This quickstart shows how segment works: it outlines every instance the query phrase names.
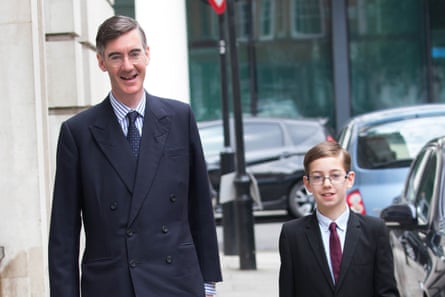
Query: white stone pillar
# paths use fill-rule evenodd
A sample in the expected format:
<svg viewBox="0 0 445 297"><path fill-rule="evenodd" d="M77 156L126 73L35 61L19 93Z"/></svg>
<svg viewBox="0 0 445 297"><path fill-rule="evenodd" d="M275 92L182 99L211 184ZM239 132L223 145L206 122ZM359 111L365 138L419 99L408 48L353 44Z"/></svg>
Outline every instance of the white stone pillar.
<svg viewBox="0 0 445 297"><path fill-rule="evenodd" d="M3 74L0 83L1 94L0 123L0 206L0 246L4 246L5 255L0 264L0 296L15 297L39 297L48 296L46 253L48 224L47 219L50 176L47 113L47 99L45 61L45 37L43 21L43 0L17 0L13 1L0 1L0 59Z"/></svg>
<svg viewBox="0 0 445 297"><path fill-rule="evenodd" d="M135 4L136 18L143 28L146 33L151 55L150 63L147 69L147 75L145 85L146 89L152 94L190 102L188 54L186 19L186 5L185 0L170 0L166 1L154 0L135 0Z"/></svg>

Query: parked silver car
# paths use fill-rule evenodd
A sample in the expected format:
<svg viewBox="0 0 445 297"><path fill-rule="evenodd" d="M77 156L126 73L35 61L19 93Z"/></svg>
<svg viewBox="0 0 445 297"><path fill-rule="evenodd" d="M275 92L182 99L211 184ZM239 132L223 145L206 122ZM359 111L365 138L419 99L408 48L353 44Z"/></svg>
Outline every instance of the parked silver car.
<svg viewBox="0 0 445 297"><path fill-rule="evenodd" d="M425 144L431 139L445 134L445 104L427 104L407 107L390 109L374 112L358 116L349 121L346 126L342 129L338 138L339 143L350 152L352 159L351 169L356 172L355 184L348 194L347 201L353 210L367 215L378 216L383 208L391 204L394 198L401 193L411 162Z"/></svg>

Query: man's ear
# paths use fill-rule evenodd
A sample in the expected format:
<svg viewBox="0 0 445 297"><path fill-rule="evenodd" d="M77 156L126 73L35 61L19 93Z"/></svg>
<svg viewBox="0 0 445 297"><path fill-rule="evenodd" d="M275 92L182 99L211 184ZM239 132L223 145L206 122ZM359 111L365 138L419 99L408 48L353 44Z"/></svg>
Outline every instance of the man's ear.
<svg viewBox="0 0 445 297"><path fill-rule="evenodd" d="M148 45L145 50L146 60L146 65L148 65L150 61L150 49Z"/></svg>
<svg viewBox="0 0 445 297"><path fill-rule="evenodd" d="M104 72L108 71L107 70L105 65L103 56L101 54L97 53L96 54L96 55L98 63L99 68Z"/></svg>

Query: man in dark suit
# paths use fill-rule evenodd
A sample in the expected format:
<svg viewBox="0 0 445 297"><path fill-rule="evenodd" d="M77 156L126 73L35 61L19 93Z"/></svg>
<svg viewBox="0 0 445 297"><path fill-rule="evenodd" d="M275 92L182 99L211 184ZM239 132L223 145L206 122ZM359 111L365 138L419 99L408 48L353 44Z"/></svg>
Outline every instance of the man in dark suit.
<svg viewBox="0 0 445 297"><path fill-rule="evenodd" d="M394 275L393 258L389 243L388 233L383 221L377 218L363 216L350 211L346 203L346 190L354 184L354 172L350 171L350 155L339 144L332 142L323 142L310 149L305 156L304 162L305 172L304 182L307 190L313 193L317 207L315 212L311 215L287 222L283 225L279 241L281 264L279 276L279 297L327 297L331 296L354 297L395 297L399 296Z"/></svg>
<svg viewBox="0 0 445 297"><path fill-rule="evenodd" d="M108 73L112 90L103 102L73 117L62 124L58 142L56 171L49 241L49 265L51 297L184 297L213 296L215 292L215 282L221 281L221 275L214 219L212 209L206 168L196 123L189 105L177 101L155 97L144 91L143 84L149 53L144 31L133 18L114 16L105 21L99 28L96 39L98 64L101 70ZM80 233L82 224L85 231L85 248L79 270Z"/></svg>

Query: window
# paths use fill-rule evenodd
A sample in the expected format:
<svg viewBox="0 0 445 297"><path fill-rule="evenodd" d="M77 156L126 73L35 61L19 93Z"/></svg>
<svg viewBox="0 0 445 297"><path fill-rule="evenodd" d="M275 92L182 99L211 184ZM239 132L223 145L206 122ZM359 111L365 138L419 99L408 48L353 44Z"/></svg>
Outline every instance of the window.
<svg viewBox="0 0 445 297"><path fill-rule="evenodd" d="M300 123L302 124L289 124L288 130L291 138L294 145L308 145L312 146L315 143L321 142L325 140L324 132L324 128L320 125L311 125Z"/></svg>
<svg viewBox="0 0 445 297"><path fill-rule="evenodd" d="M249 10L249 6L247 3L243 2L237 2L236 5L236 16L235 14L236 19L237 31L238 39L243 40L247 40L249 35L249 30L250 26L249 21L249 13L248 8Z"/></svg>
<svg viewBox="0 0 445 297"><path fill-rule="evenodd" d="M292 36L296 38L303 38L320 37L324 35L325 28L324 23L324 15L322 1L320 0L291 0L291 20Z"/></svg>
<svg viewBox="0 0 445 297"><path fill-rule="evenodd" d="M407 201L414 204L416 200L416 194L418 191L419 186L422 176L423 171L425 164L429 158L431 151L429 150L422 150L417 157L414 162L411 170L407 180L407 186L405 190L405 194L404 195Z"/></svg>
<svg viewBox="0 0 445 297"><path fill-rule="evenodd" d="M248 123L244 125L244 132L245 150L248 151L267 149L276 148L283 146L284 142L282 130L279 124L263 123Z"/></svg>
<svg viewBox="0 0 445 297"><path fill-rule="evenodd" d="M437 158L436 154L432 154L425 167L424 173L421 180L420 179L419 189L416 196L416 204L419 224L424 225L428 223L429 214L431 209L430 207L435 187L435 182L437 171Z"/></svg>
<svg viewBox="0 0 445 297"><path fill-rule="evenodd" d="M214 125L216 126L211 126L199 129L200 137L201 139L205 139L205 141L202 141L202 144L205 157L207 159L212 156L218 155L221 151L224 145L223 130L223 125Z"/></svg>
<svg viewBox="0 0 445 297"><path fill-rule="evenodd" d="M263 40L267 39L271 39L273 38L274 30L274 24L275 6L275 2L271 0L262 0L261 3L261 8L260 29L260 38Z"/></svg>
<svg viewBox="0 0 445 297"><path fill-rule="evenodd" d="M433 138L441 136L445 128L445 117L441 116L424 116L426 117L411 118L389 122L376 126L362 128L358 141L358 161L360 167L369 169L378 168L393 168L409 166L411 162L426 142Z"/></svg>

